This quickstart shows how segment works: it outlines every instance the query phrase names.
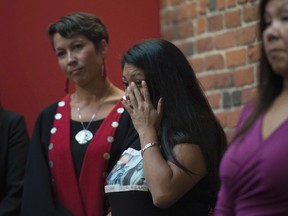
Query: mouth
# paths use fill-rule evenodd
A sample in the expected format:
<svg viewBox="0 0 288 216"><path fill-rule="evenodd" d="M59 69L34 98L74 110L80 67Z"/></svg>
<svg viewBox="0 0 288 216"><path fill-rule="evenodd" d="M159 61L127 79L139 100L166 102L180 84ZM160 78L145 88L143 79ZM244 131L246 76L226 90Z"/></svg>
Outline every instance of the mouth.
<svg viewBox="0 0 288 216"><path fill-rule="evenodd" d="M72 75L76 75L80 74L81 68L76 68L71 70L68 72Z"/></svg>
<svg viewBox="0 0 288 216"><path fill-rule="evenodd" d="M272 58L277 57L286 53L286 50L280 49L270 49L272 50L268 50L267 55L268 53L268 56Z"/></svg>

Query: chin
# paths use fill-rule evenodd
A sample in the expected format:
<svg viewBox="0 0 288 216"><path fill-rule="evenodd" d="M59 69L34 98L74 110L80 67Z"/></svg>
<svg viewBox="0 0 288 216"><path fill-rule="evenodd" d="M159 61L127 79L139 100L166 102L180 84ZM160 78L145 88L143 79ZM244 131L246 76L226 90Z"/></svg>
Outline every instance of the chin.
<svg viewBox="0 0 288 216"><path fill-rule="evenodd" d="M275 61L272 63L271 64L272 67L274 72L279 75L285 77L287 77L288 73L288 60L286 61Z"/></svg>

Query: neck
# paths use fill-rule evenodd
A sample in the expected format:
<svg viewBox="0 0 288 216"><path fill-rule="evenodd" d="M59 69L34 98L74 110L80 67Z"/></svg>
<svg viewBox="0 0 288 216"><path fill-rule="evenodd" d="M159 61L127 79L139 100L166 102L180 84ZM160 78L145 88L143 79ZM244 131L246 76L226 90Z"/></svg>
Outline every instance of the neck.
<svg viewBox="0 0 288 216"><path fill-rule="evenodd" d="M113 84L107 80L106 81L96 86L95 84L92 88L88 88L76 87L76 89L73 95L72 96L72 100L73 98L74 102L79 103L90 104L88 103L98 102L105 99L106 98L110 95Z"/></svg>

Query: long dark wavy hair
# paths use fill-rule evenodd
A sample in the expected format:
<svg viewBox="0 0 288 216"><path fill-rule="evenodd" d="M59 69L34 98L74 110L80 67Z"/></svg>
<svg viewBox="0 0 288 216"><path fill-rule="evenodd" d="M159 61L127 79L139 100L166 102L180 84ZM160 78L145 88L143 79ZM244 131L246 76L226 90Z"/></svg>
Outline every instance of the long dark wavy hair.
<svg viewBox="0 0 288 216"><path fill-rule="evenodd" d="M168 41L160 39L149 39L140 42L131 48L123 55L122 62L122 69L126 63L144 70L145 78L153 105L156 109L159 98L163 98L163 115L159 132L159 137L164 157L171 161L184 170L189 172L188 169L178 162L172 151L173 147L179 143L191 143L198 144L204 156L208 172L208 175L211 181L213 191L213 196L215 196L219 186L218 177L218 169L220 160L226 147L226 137L222 128L216 118L199 84L195 74L191 66L184 55L175 45Z"/></svg>
<svg viewBox="0 0 288 216"><path fill-rule="evenodd" d="M270 107L275 99L281 92L283 88L283 77L275 73L272 68L268 60L264 50L264 45L262 41L261 46L261 55L259 64L260 68L259 83L257 89L258 93L256 98L255 98L253 106L253 110L250 115L236 134L232 140L232 142L239 138L241 138L251 127L260 115L266 112ZM259 6L259 13L260 17L259 28L259 32L262 38L264 30L266 29L265 14L265 9L267 4L270 0L261 0Z"/></svg>
<svg viewBox="0 0 288 216"><path fill-rule="evenodd" d="M95 47L97 48L100 42L103 38L108 44L109 38L108 32L106 27L99 17L93 14L82 12L74 12L62 17L57 21L48 27L48 35L53 48L53 37L55 33L59 33L62 37L67 38L71 38L76 35L80 34L83 35L93 42Z"/></svg>

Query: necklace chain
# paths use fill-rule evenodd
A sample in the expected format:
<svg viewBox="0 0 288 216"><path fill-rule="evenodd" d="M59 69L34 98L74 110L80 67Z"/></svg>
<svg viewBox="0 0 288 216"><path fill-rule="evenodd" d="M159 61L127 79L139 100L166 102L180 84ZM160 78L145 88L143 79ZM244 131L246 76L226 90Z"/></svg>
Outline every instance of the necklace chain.
<svg viewBox="0 0 288 216"><path fill-rule="evenodd" d="M80 120L82 126L84 128L78 132L75 137L79 144L85 144L90 141L93 138L93 134L88 129L90 125L94 119L96 115L96 113L98 113L103 103L102 101L107 97L110 91L112 85L110 82L110 85L108 89L106 94L105 95L100 101L100 103L97 110L92 114L91 119L85 128L84 124L82 120L82 117L79 105L77 107L78 116Z"/></svg>
<svg viewBox="0 0 288 216"><path fill-rule="evenodd" d="M83 130L88 130L89 127L91 123L94 119L96 115L96 112L92 114L94 115L91 116L91 119L87 126L86 127L85 129L84 122L82 120L82 116L80 111L80 107L78 105L77 109L78 113L78 116L80 120L81 124L83 128ZM100 103L99 107L99 109L101 105ZM99 110L98 108L97 112Z"/></svg>

